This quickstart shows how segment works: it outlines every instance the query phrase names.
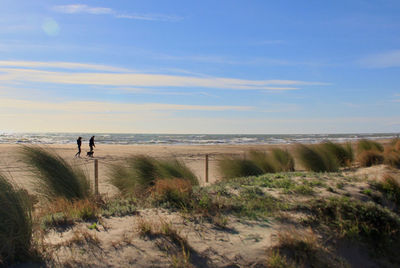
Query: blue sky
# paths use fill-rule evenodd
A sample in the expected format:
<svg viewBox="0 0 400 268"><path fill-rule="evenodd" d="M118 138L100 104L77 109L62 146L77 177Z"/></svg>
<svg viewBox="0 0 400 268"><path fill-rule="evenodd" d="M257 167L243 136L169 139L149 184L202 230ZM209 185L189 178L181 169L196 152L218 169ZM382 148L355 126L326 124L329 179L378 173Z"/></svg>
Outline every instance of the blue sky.
<svg viewBox="0 0 400 268"><path fill-rule="evenodd" d="M79 132L188 133L343 133L366 132L400 132L400 2L395 0L312 1L308 0L278 1L255 0L251 1L140 1L0 0L0 131Z"/></svg>

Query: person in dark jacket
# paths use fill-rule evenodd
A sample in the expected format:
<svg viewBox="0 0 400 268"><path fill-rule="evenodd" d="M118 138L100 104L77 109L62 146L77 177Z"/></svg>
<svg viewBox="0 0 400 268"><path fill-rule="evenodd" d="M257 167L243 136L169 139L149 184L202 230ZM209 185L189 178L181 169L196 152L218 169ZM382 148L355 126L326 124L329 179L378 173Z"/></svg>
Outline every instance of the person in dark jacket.
<svg viewBox="0 0 400 268"><path fill-rule="evenodd" d="M94 140L95 136L92 136L89 141L90 152L93 152L93 149L95 146Z"/></svg>
<svg viewBox="0 0 400 268"><path fill-rule="evenodd" d="M78 137L77 142L78 147L78 151L75 156L76 157L80 157L81 151L82 137Z"/></svg>

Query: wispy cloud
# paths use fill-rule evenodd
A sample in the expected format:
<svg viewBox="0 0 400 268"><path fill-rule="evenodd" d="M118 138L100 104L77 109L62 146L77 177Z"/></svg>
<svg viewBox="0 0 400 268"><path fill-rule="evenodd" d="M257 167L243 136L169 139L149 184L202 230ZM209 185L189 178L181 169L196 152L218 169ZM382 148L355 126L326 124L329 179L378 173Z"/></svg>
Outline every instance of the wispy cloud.
<svg viewBox="0 0 400 268"><path fill-rule="evenodd" d="M96 71L100 69L117 71L112 67L108 67L103 65L96 65L76 63L65 63L61 62L53 63L31 62L22 62L14 61L10 63L3 61L0 70L0 80L11 82L39 82L59 84L72 84L89 85L143 87L166 87L199 88L210 88L240 90L291 90L298 89L299 86L320 86L327 85L327 83L292 80L251 80L220 77L204 77L157 74L117 72L113 73L106 72L94 72L90 70L86 72L73 72L54 70L41 70L42 67L71 68L74 66L92 68ZM15 68L9 68L11 64ZM32 68L27 69L27 65Z"/></svg>
<svg viewBox="0 0 400 268"><path fill-rule="evenodd" d="M118 113L133 113L143 111L220 111L250 111L254 109L249 106L223 106L201 105L188 105L176 104L154 103L142 103L144 104L130 103L90 101L55 102L47 102L26 100L2 98L0 101L0 105L2 108L32 111L63 112L74 113L111 113L109 112Z"/></svg>
<svg viewBox="0 0 400 268"><path fill-rule="evenodd" d="M82 70L92 70L112 72L132 72L132 70L124 68L115 67L106 65L96 64L79 63L71 62L48 62L26 61L0 61L0 67L23 67L32 68L59 69Z"/></svg>
<svg viewBox="0 0 400 268"><path fill-rule="evenodd" d="M359 60L359 62L362 66L370 68L383 68L396 67L400 67L400 50L391 50L393 51L389 51L378 54L368 56L363 58Z"/></svg>
<svg viewBox="0 0 400 268"><path fill-rule="evenodd" d="M128 14L117 11L111 8L105 7L94 7L83 4L72 4L70 5L62 5L54 6L52 9L57 12L61 13L70 14L80 14L103 15L110 15L116 18L127 19L139 20L154 21L178 21L184 19L181 17L173 15L157 14L140 14L134 13Z"/></svg>

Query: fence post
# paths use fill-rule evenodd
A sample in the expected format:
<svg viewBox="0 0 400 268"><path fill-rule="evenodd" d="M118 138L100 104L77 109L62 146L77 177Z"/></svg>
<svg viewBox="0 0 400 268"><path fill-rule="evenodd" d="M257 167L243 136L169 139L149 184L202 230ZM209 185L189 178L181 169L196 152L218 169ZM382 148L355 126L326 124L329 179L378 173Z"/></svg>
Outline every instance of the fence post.
<svg viewBox="0 0 400 268"><path fill-rule="evenodd" d="M99 195L98 184L98 159L95 159L94 162L94 173L95 179L94 184L95 196L97 197Z"/></svg>
<svg viewBox="0 0 400 268"><path fill-rule="evenodd" d="M207 153L205 156L205 182L208 183L209 179L208 174L209 176L208 172L209 174L209 169L208 164L209 156Z"/></svg>

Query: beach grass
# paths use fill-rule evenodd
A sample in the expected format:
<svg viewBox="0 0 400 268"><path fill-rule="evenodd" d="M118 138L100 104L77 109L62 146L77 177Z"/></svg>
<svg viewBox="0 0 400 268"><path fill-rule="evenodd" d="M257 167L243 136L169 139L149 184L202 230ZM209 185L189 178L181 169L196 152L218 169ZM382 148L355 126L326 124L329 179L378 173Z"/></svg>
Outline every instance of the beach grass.
<svg viewBox="0 0 400 268"><path fill-rule="evenodd" d="M380 151L376 150L365 150L367 151L363 151L357 155L357 160L361 167L370 167L370 166L382 164L384 162L384 158L383 154Z"/></svg>
<svg viewBox="0 0 400 268"><path fill-rule="evenodd" d="M320 145L308 145L298 144L296 147L298 158L303 167L308 170L318 172L334 172L338 170L339 166L338 160L336 158L331 152L326 150Z"/></svg>
<svg viewBox="0 0 400 268"><path fill-rule="evenodd" d="M326 141L321 144L322 149L326 151L330 154L334 156L339 165L339 166L343 167L346 166L350 166L354 160L354 156L351 144L347 143L343 145L329 141Z"/></svg>
<svg viewBox="0 0 400 268"><path fill-rule="evenodd" d="M382 152L384 151L384 147L379 143L371 140L363 139L361 140L359 140L357 144L357 150L358 154L363 153L361 152L373 150L375 151Z"/></svg>
<svg viewBox="0 0 400 268"><path fill-rule="evenodd" d="M251 161L263 171L263 173L272 173L276 172L278 167L271 157L271 155L266 152L262 151L252 150L249 153L249 160ZM250 173L246 176L251 175Z"/></svg>
<svg viewBox="0 0 400 268"><path fill-rule="evenodd" d="M242 159L235 157L225 157L218 161L218 168L220 173L224 179L230 179L240 177L255 176L260 175L264 173L263 169L251 160L246 159Z"/></svg>
<svg viewBox="0 0 400 268"><path fill-rule="evenodd" d="M295 167L295 161L293 157L289 152L288 150L284 150L279 148L274 148L271 153L274 161L276 164L276 172L287 172L294 171Z"/></svg>
<svg viewBox="0 0 400 268"><path fill-rule="evenodd" d="M35 178L34 183L36 191L42 196L48 200L54 200L58 198L64 198L68 200L84 199L92 196L92 192L88 175L81 169L77 167L74 167L68 163L61 157L51 150L36 146L23 146L21 149L21 157L25 164L31 167Z"/></svg>
<svg viewBox="0 0 400 268"><path fill-rule="evenodd" d="M130 157L125 163L113 165L109 172L109 182L113 185L118 188L121 193L138 195L143 194L149 194L152 187L156 185L156 180L171 179L182 179L188 181L192 185L198 185L198 180L195 174L182 162L174 158L168 159L158 160L152 157L142 155Z"/></svg>
<svg viewBox="0 0 400 268"><path fill-rule="evenodd" d="M32 252L32 206L28 199L26 192L19 189L6 179L4 175L0 174L0 266L6 266L16 261L21 261L30 256Z"/></svg>

